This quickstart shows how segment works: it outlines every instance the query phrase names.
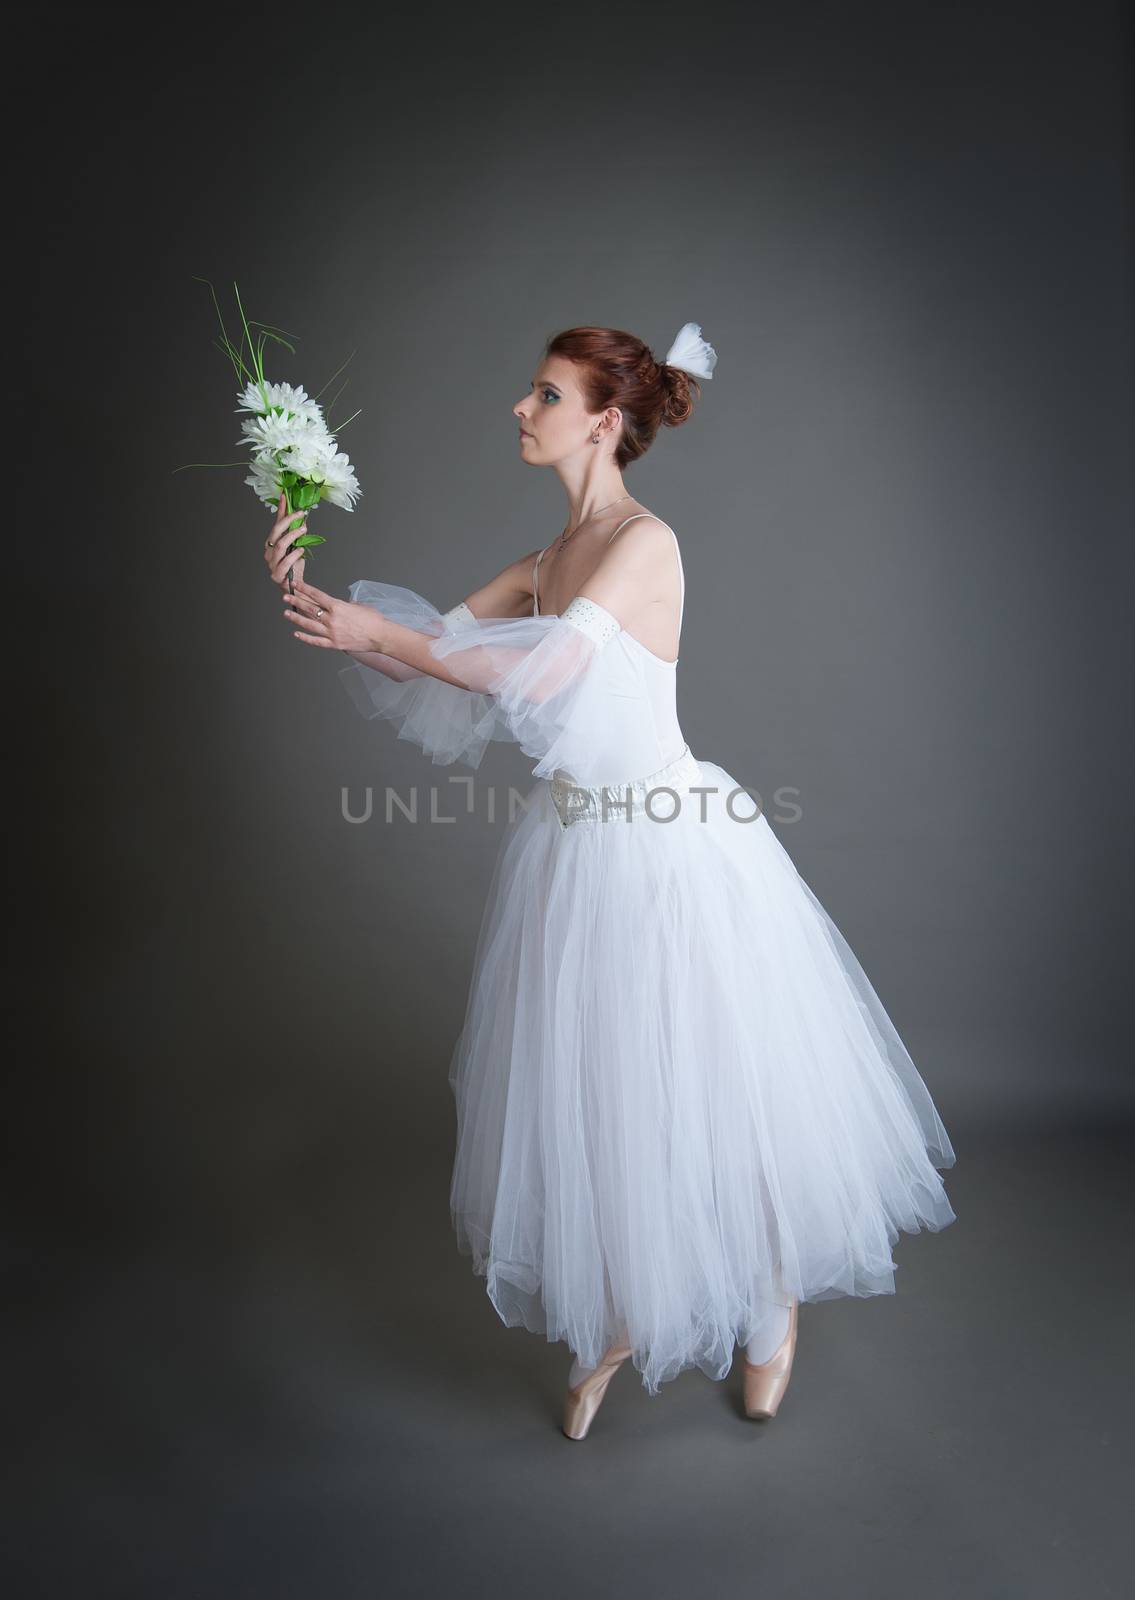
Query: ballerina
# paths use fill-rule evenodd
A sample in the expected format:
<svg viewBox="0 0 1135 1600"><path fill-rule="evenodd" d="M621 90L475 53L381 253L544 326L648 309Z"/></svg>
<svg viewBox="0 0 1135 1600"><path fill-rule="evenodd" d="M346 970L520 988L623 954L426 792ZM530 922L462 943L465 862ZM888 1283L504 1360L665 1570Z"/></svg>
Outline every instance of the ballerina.
<svg viewBox="0 0 1135 1600"><path fill-rule="evenodd" d="M649 1394L692 1366L721 1381L742 1349L743 1414L756 1420L776 1416L793 1368L799 1303L895 1292L892 1248L901 1232L937 1231L956 1219L940 1176L955 1154L927 1088L851 949L742 785L718 762L694 755L677 719L675 687L686 589L677 533L626 490L622 472L649 449L660 427L684 424L718 359L696 323L686 323L661 363L635 335L603 327L572 327L548 341L528 392L513 405L522 462L555 470L568 496L568 522L551 544L526 553L444 613L412 589L359 579L343 601L303 581L303 550L288 550L287 515L276 518L264 554L297 639L348 653L342 684L365 716L388 721L436 763L478 766L490 740L513 740L533 762L534 786L504 830L478 937L464 1022L448 1065L458 1124L449 1202L459 1249L469 1255L501 1320L566 1343L572 1354L561 1428L570 1439L584 1439L615 1371L631 1360Z"/></svg>

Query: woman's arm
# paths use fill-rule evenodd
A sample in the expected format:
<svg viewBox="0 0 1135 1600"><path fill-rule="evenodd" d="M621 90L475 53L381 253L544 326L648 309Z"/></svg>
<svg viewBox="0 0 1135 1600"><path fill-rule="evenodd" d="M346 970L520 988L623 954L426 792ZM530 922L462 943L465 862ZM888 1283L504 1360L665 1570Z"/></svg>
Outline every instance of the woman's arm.
<svg viewBox="0 0 1135 1600"><path fill-rule="evenodd" d="M303 583L293 618L305 622L300 638L320 646L374 652L401 664L413 677L398 682L356 660L343 667L339 678L364 716L393 722L400 738L416 743L438 765L460 760L476 768L489 741L507 738L538 760L535 776L584 769L593 757L594 693L593 662L644 604L657 604L657 562L634 541L618 538L605 550L586 584L559 614L531 614L531 563L526 556L445 616L424 597L397 585L362 579L351 585L346 605ZM628 524L628 533L650 525L644 520Z"/></svg>
<svg viewBox="0 0 1135 1600"><path fill-rule="evenodd" d="M372 607L334 599L311 585L297 581L295 597L284 594L286 619L307 625L308 631L296 634L305 642L329 644L395 681L404 681L425 674L461 688L471 687L465 677L455 676L429 649L436 636L399 624ZM477 621L486 617L506 619L530 614L533 602L531 576L538 550L511 563L463 601ZM321 607L324 615L316 620L314 612Z"/></svg>
<svg viewBox="0 0 1135 1600"><path fill-rule="evenodd" d="M405 681L419 675L418 671L393 657L373 650L360 650L348 649L343 652L356 661L377 671L396 681Z"/></svg>

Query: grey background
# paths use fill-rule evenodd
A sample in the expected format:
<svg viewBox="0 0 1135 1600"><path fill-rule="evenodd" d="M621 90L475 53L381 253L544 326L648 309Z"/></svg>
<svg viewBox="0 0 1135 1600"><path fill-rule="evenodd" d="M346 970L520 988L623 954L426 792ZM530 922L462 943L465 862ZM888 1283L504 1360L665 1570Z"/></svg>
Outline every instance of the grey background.
<svg viewBox="0 0 1135 1600"><path fill-rule="evenodd" d="M1129 45L1116 7L512 7L356 21L345 10L184 13L169 39L118 13L56 12L22 39L25 302L9 302L23 396L8 565L19 666L9 684L22 819L12 833L19 982L32 1031L16 1072L5 1235L15 1528L5 1544L23 1594L294 1595L718 1592L1025 1595L1118 1593L1130 1279L1114 1269L1127 1241L1132 1092L1128 1044L1132 352ZM690 424L663 436L626 481L680 535L688 585L677 694L689 744L760 794L781 840L850 941L918 1062L958 1148L952 1229L898 1244L899 1295L805 1309L791 1395L768 1430L740 1418L736 1386L687 1373L653 1403L624 1375L580 1450L557 1432L567 1350L501 1327L447 1231L453 1114L445 1078L502 821L484 821L485 795L531 784L520 752L493 747L474 783L479 814L447 825L344 821L340 793L388 785L453 814L451 774L357 714L335 677L342 660L293 641L259 555L267 520L236 471L171 473L184 461L236 459L232 385L197 274L302 339L276 373L316 389L351 351L347 447L365 489L357 513L321 512L310 578L337 593L363 575L410 586L445 608L564 525L559 482L518 462L512 414L549 333L586 320L634 329L661 355L684 320L699 320L721 359Z"/></svg>

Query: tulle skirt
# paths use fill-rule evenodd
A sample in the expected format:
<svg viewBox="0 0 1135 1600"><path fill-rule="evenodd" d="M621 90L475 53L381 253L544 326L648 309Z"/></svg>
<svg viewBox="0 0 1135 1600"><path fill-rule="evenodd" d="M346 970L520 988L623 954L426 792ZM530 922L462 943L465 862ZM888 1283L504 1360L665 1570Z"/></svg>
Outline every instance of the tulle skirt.
<svg viewBox="0 0 1135 1600"><path fill-rule="evenodd" d="M702 759L694 782L717 791L701 797L684 780L652 797L651 812L565 815L551 782L541 779L506 829L492 877L475 955L468 1007L448 1075L458 1116L450 1201L455 1234L502 1320L564 1342L584 1365L594 1365L616 1338L628 1338L647 1393L691 1366L718 1380L777 1305L895 1292L893 1248L900 1231L939 1230L956 1219L937 1169L952 1166L955 1153L926 1087L859 963L750 796L720 765Z"/></svg>

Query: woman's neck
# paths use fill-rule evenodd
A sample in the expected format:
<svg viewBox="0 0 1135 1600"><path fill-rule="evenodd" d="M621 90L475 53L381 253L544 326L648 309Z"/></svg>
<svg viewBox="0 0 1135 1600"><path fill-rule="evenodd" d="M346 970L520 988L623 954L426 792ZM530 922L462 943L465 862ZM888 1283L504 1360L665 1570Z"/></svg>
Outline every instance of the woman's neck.
<svg viewBox="0 0 1135 1600"><path fill-rule="evenodd" d="M608 505L630 498L619 471L612 463L597 463L574 475L561 471L560 475L568 500L567 529L573 529Z"/></svg>

